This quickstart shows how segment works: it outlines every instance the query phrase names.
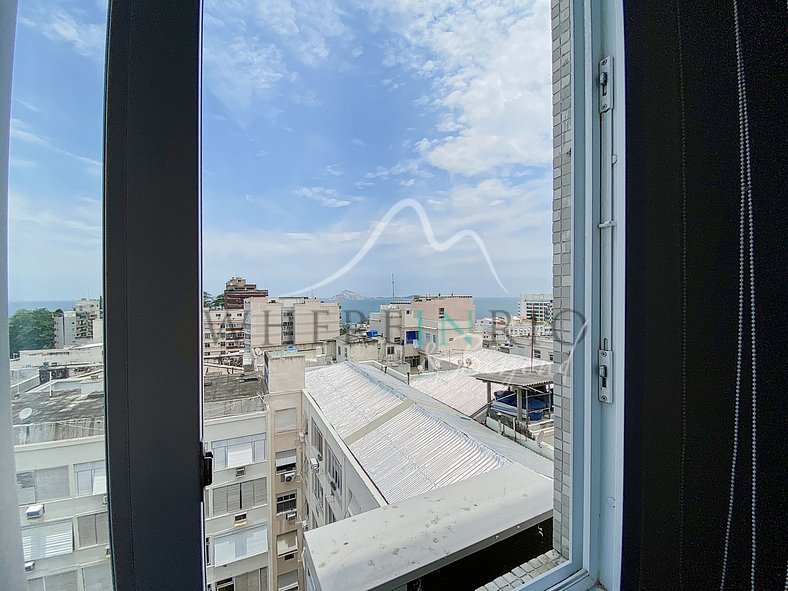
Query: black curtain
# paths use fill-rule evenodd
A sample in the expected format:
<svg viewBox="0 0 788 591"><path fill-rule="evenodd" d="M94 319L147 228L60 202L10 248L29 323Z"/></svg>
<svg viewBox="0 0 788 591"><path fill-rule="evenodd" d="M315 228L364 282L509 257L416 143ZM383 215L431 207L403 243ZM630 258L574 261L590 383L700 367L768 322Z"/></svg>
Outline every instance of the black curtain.
<svg viewBox="0 0 788 591"><path fill-rule="evenodd" d="M751 588L751 551L756 540L756 589L784 589L788 556L788 447L786 443L788 394L786 320L788 249L788 181L786 133L788 2L738 1L741 59L738 63L733 2L663 1L625 2L626 83L627 217L626 396L623 589L720 589L729 508L738 348L740 260L740 110L738 66L743 64L749 137L753 224L757 380L756 401L756 523L753 531L751 517L753 387L749 258L745 256L742 357L737 462L725 589L738 590Z"/></svg>

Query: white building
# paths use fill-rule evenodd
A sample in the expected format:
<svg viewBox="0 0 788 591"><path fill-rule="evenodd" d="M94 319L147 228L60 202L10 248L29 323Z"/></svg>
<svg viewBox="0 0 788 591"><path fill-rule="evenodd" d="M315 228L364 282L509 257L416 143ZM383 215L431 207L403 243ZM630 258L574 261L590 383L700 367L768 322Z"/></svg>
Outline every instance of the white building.
<svg viewBox="0 0 788 591"><path fill-rule="evenodd" d="M76 312L72 311L66 311L61 315L53 315L54 335L54 345L57 350L75 345L76 341Z"/></svg>
<svg viewBox="0 0 788 591"><path fill-rule="evenodd" d="M324 302L316 298L284 298L270 299L266 297L248 298L244 303L244 341L246 352L251 355L254 349L262 351L279 349L290 345L300 348L315 348L325 341L339 337L340 305L335 302Z"/></svg>
<svg viewBox="0 0 788 591"><path fill-rule="evenodd" d="M244 311L235 309L230 310L205 308L203 310L203 359L207 361L226 362L225 357L235 357L239 363L244 350Z"/></svg>
<svg viewBox="0 0 788 591"><path fill-rule="evenodd" d="M17 488L29 591L52 590L85 591L111 591L104 436L104 400L102 371L77 379L55 380L18 395L13 402ZM206 445L214 452L214 478L205 495L207 578L210 590L231 589L262 591L271 588L269 578L270 523L267 424L260 374L234 376L210 376L205 383L204 409Z"/></svg>
<svg viewBox="0 0 788 591"><path fill-rule="evenodd" d="M548 293L540 294L536 292L531 294L521 294L519 304L519 316L524 320L529 320L533 319L537 322L552 322L553 318L553 295Z"/></svg>

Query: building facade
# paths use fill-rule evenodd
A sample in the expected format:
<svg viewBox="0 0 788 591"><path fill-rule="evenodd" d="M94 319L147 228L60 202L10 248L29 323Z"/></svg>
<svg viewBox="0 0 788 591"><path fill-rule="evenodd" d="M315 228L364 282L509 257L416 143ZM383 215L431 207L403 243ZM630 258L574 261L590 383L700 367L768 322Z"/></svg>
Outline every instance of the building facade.
<svg viewBox="0 0 788 591"><path fill-rule="evenodd" d="M316 298L293 298L286 297L277 299L261 298L250 298L244 302L244 343L247 353L251 355L255 349L263 351L277 349L284 346L307 347L315 347L329 340L339 337L340 312L338 303L322 301Z"/></svg>
<svg viewBox="0 0 788 591"><path fill-rule="evenodd" d="M553 294L546 294L532 293L530 294L521 294L519 304L519 315L522 320L534 320L537 322L552 322L553 318Z"/></svg>
<svg viewBox="0 0 788 591"><path fill-rule="evenodd" d="M243 310L245 300L254 297L268 297L268 290L258 290L256 284L247 283L245 279L241 277L233 277L226 282L224 293L224 310Z"/></svg>

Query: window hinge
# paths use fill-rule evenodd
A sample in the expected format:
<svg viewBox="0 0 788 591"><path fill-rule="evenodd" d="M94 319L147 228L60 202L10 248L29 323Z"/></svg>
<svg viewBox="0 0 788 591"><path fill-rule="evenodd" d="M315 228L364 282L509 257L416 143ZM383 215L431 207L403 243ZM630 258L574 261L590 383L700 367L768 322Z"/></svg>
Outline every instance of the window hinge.
<svg viewBox="0 0 788 591"><path fill-rule="evenodd" d="M598 397L599 401L605 403L612 403L612 372L613 352L610 350L600 349L598 352L598 378L599 382Z"/></svg>
<svg viewBox="0 0 788 591"><path fill-rule="evenodd" d="M605 113L613 108L613 100L612 57L608 56L599 61L599 109L600 113Z"/></svg>
<svg viewBox="0 0 788 591"><path fill-rule="evenodd" d="M200 472L201 486L201 491L212 484L213 478L213 452L207 450L203 442L200 442L200 448L201 468Z"/></svg>

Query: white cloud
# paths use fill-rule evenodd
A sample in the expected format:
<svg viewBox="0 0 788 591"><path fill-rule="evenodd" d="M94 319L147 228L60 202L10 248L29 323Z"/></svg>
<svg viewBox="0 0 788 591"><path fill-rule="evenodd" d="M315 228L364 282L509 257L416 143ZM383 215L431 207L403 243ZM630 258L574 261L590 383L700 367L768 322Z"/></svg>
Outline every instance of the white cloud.
<svg viewBox="0 0 788 591"><path fill-rule="evenodd" d="M354 138L351 140L351 144L352 144L359 147L366 147L366 144L362 139L358 138Z"/></svg>
<svg viewBox="0 0 788 591"><path fill-rule="evenodd" d="M326 172L331 175L334 176L338 177L343 175L343 171L342 170L338 165L334 164L325 167Z"/></svg>
<svg viewBox="0 0 788 591"><path fill-rule="evenodd" d="M103 165L100 161L71 152L60 147L55 144L48 138L37 134L31 131L29 126L24 122L16 118L12 118L10 128L10 136L12 140L16 140L45 148L53 152L77 161L85 165L85 170L92 174L100 174Z"/></svg>
<svg viewBox="0 0 788 591"><path fill-rule="evenodd" d="M351 204L350 200L339 198L336 190L324 187L316 186L314 187L300 187L293 191L295 195L303 197L319 203L321 206L329 208L340 208L345 207Z"/></svg>
<svg viewBox="0 0 788 591"><path fill-rule="evenodd" d="M417 148L429 164L449 172L470 176L486 173L506 175L517 165L547 164L551 157L551 53L549 2L545 0L511 4L490 0L460 6L448 1L425 2L381 0L374 11L379 19L394 23L401 36L386 47L384 66L400 65L409 69L415 77L433 79L432 91L420 102L438 112L439 121L437 131L450 134L420 143Z"/></svg>
<svg viewBox="0 0 788 591"><path fill-rule="evenodd" d="M90 17L85 10L51 5L42 6L33 16L20 16L19 20L22 24L38 30L52 41L67 43L78 54L103 63L105 54L106 35L105 12L97 19Z"/></svg>

